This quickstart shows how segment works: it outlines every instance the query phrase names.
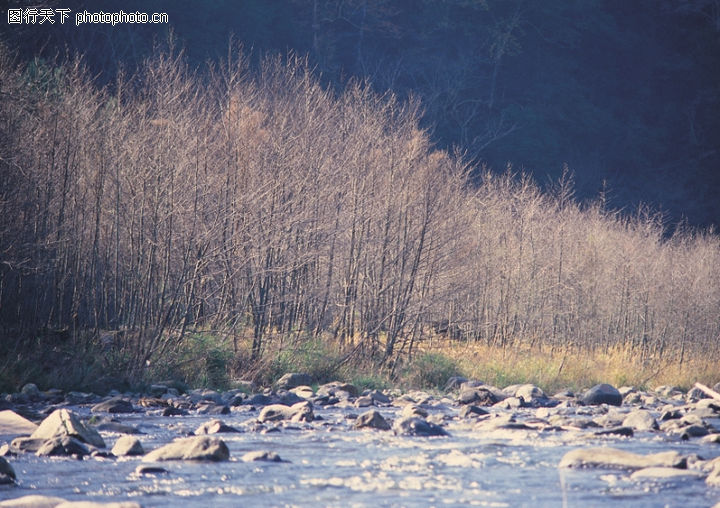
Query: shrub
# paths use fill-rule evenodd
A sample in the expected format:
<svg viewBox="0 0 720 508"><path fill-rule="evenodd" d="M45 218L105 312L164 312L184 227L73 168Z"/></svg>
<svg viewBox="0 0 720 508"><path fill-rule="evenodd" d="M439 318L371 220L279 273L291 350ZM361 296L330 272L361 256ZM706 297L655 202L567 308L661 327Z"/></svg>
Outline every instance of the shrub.
<svg viewBox="0 0 720 508"><path fill-rule="evenodd" d="M405 368L402 372L400 378L401 384L414 388L432 388L439 389L443 388L448 379L453 376L459 375L459 368L454 360L443 354L434 352L425 352L415 357Z"/></svg>

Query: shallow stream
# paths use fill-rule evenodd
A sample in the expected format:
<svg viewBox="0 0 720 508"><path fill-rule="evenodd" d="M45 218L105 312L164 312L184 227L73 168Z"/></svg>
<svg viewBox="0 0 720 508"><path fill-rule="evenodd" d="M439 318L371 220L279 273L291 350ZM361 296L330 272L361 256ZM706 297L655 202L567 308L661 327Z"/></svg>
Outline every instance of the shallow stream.
<svg viewBox="0 0 720 508"><path fill-rule="evenodd" d="M309 423L280 425L271 432L254 431L249 423L258 412L241 412L219 417L227 424L245 430L241 433L218 434L230 448L230 461L216 463L162 462L167 473L137 476L134 472L141 458L97 459L42 458L29 453L9 458L19 478L17 487L0 487L0 500L34 494L103 502L126 500L136 501L145 507L211 506L216 507L257 506L580 506L655 506L708 507L720 500L720 489L708 488L703 480L633 482L626 471L595 469L580 470L558 469L559 460L569 450L581 447L611 446L638 453L654 453L673 449L685 454L695 453L706 459L720 455L720 445L700 445L695 441L669 441L665 434L638 433L633 437L598 437L575 431L478 430L475 423L453 419L445 426L452 437L396 437L391 431L353 430L350 416L365 410L316 407L315 415L323 419ZM159 417L139 414L119 415L121 423L134 426L144 433L138 436L147 451L190 432L214 416ZM248 451L265 450L277 452L285 462L242 462L241 457ZM102 433L109 450L121 434ZM398 408L379 408L388 420L397 416ZM80 415L89 416L88 408L72 407ZM457 408L437 410L453 417Z"/></svg>

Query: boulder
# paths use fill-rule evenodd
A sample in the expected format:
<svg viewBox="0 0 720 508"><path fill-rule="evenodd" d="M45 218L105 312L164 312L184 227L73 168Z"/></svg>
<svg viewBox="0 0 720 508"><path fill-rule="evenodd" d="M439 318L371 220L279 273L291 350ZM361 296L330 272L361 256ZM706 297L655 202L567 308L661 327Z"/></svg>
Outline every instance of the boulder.
<svg viewBox="0 0 720 508"><path fill-rule="evenodd" d="M30 437L33 439L42 439L47 440L56 437L62 437L67 436L99 448L104 448L105 444L102 438L97 431L82 424L77 416L67 409L58 409L45 419Z"/></svg>
<svg viewBox="0 0 720 508"><path fill-rule="evenodd" d="M111 413L115 414L124 413L133 413L134 409L132 403L129 401L120 397L114 397L110 399L99 403L90 408L92 413Z"/></svg>
<svg viewBox="0 0 720 508"><path fill-rule="evenodd" d="M19 415L11 410L0 411L0 435L32 434L36 430L38 426L29 420Z"/></svg>
<svg viewBox="0 0 720 508"><path fill-rule="evenodd" d="M225 461L229 459L229 450L226 444L220 439L203 436L197 436L193 437L178 439L170 443L152 451L143 457L143 462L148 462L174 460L215 461Z"/></svg>
<svg viewBox="0 0 720 508"><path fill-rule="evenodd" d="M213 420L206 422L196 429L194 432L195 435L203 435L221 433L239 433L240 431L233 427L227 425L222 421L217 419L213 419Z"/></svg>
<svg viewBox="0 0 720 508"><path fill-rule="evenodd" d="M448 432L443 428L437 424L431 423L420 417L407 417L397 419L393 426L393 430L396 435L409 436L431 437L432 436L449 436Z"/></svg>
<svg viewBox="0 0 720 508"><path fill-rule="evenodd" d="M0 485L5 484L11 484L15 482L16 478L16 474L14 470L8 461L4 458L0 456Z"/></svg>
<svg viewBox="0 0 720 508"><path fill-rule="evenodd" d="M144 455L145 452L140 441L136 438L132 436L121 436L116 442L111 451L113 455L118 457L125 456L133 456Z"/></svg>
<svg viewBox="0 0 720 508"><path fill-rule="evenodd" d="M564 455L559 464L560 468L573 468L592 467L625 469L632 470L654 467L686 468L687 459L675 451L669 451L646 455L637 454L613 448L606 448L588 448L572 450Z"/></svg>
<svg viewBox="0 0 720 508"><path fill-rule="evenodd" d="M255 462L259 461L266 462L285 462L277 453L269 451L254 451L246 453L242 456L241 460L245 462Z"/></svg>
<svg viewBox="0 0 720 508"><path fill-rule="evenodd" d="M360 394L360 390L355 385L336 381L319 386L317 391L316 396L321 397L325 396L334 397L341 399L346 399L350 397L358 397Z"/></svg>
<svg viewBox="0 0 720 508"><path fill-rule="evenodd" d="M637 431L649 431L658 430L659 426L656 420L650 411L642 409L638 409L633 411L626 416L622 422L622 426L630 427Z"/></svg>
<svg viewBox="0 0 720 508"><path fill-rule="evenodd" d="M26 397L31 401L37 401L43 399L42 395L40 391L36 385L32 383L28 383L23 386L20 393Z"/></svg>
<svg viewBox="0 0 720 508"><path fill-rule="evenodd" d="M596 405L605 404L619 406L622 404L622 396L618 390L609 384L600 384L591 388L584 393L581 400L586 405Z"/></svg>
<svg viewBox="0 0 720 508"><path fill-rule="evenodd" d="M283 389L288 390L299 386L312 384L312 379L310 375L305 373L287 373L281 377L275 384L276 389Z"/></svg>
<svg viewBox="0 0 720 508"><path fill-rule="evenodd" d="M45 441L39 449L37 450L36 455L41 456L66 456L83 457L89 455L90 451L84 443L73 437L67 436L60 436L51 438Z"/></svg>
<svg viewBox="0 0 720 508"><path fill-rule="evenodd" d="M382 430L390 430L391 426L381 414L376 410L370 410L360 415L356 418L354 426L356 429L365 428L370 428Z"/></svg>
<svg viewBox="0 0 720 508"><path fill-rule="evenodd" d="M461 404L470 404L482 406L490 406L495 404L501 400L493 391L488 388L482 387L476 387L474 388L466 388L461 391L458 397L457 402Z"/></svg>
<svg viewBox="0 0 720 508"><path fill-rule="evenodd" d="M258 417L258 421L262 423L275 421L290 420L294 422L298 422L302 421L309 422L314 419L314 415L311 403L306 401L289 406L278 404L272 404L264 407L261 411Z"/></svg>
<svg viewBox="0 0 720 508"><path fill-rule="evenodd" d="M37 495L30 495L22 497L0 501L0 508L53 508L66 501L63 498Z"/></svg>

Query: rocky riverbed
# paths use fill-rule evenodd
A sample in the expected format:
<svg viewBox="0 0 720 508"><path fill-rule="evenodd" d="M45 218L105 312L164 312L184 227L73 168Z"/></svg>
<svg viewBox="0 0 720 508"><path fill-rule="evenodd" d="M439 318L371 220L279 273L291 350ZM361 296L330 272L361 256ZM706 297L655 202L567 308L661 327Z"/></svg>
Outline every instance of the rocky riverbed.
<svg viewBox="0 0 720 508"><path fill-rule="evenodd" d="M105 397L89 393L51 391L41 392L32 384L0 400L0 507L19 506L75 508L100 506L122 508L173 506L582 506L714 506L720 499L720 403L711 391L696 388L686 393L668 386L649 392L599 385L579 394L564 392L549 396L534 385L516 385L501 389L465 379L451 378L444 393L360 391L349 383L331 383L312 389L307 375L287 374L273 389L218 392L203 389L182 393L167 384L152 385L145 394L113 393Z"/></svg>

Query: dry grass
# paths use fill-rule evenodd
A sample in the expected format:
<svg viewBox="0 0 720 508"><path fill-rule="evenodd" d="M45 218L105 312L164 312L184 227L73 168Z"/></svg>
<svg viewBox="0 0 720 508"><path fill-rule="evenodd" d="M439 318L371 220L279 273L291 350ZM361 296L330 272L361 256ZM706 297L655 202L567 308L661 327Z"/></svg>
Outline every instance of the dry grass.
<svg viewBox="0 0 720 508"><path fill-rule="evenodd" d="M715 362L701 358L686 359L682 364L659 359L649 359L642 361L630 348L613 347L606 350L576 351L567 348L555 351L524 348L499 348L476 343L462 344L446 341L434 349L455 361L463 374L468 377L501 387L517 383L534 383L550 393L563 389L579 390L602 382L618 386L629 385L649 389L662 385L673 385L687 390L697 381L712 385L720 380L720 366Z"/></svg>

